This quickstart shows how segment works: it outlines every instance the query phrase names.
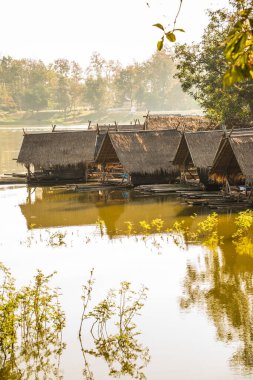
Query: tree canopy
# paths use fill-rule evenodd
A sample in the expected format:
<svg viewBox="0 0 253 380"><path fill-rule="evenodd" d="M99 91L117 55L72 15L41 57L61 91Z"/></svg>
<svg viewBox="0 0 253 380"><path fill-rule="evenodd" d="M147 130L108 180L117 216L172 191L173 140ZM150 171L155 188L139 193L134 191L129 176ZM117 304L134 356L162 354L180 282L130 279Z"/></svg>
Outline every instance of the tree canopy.
<svg viewBox="0 0 253 380"><path fill-rule="evenodd" d="M224 53L227 47L223 43L231 27L231 22L230 12L224 9L213 12L209 12L209 23L199 44L187 45L177 45L175 54L177 61L177 76L181 82L183 90L190 94L199 102L206 114L217 122L224 123L228 125L240 124L249 122L253 117L253 79L245 79L238 84L227 87L223 87L223 79L230 67Z"/></svg>
<svg viewBox="0 0 253 380"><path fill-rule="evenodd" d="M74 111L80 108L99 111L120 107L129 111L132 107L144 110L149 109L158 110L192 109L198 107L193 99L182 91L179 80L174 78L176 67L173 61L173 54L165 50L154 53L151 58L142 63L136 63L123 67L119 62L111 60L106 61L99 53L94 53L91 58L89 66L84 70L77 62L64 59L58 59L47 65L40 61L25 59L18 60L11 57L0 57L0 111L29 111L36 112L42 110L60 110L65 114L70 111Z"/></svg>
<svg viewBox="0 0 253 380"><path fill-rule="evenodd" d="M227 61L227 67L223 77L223 82L224 86L231 86L235 83L249 79L253 79L253 7L252 0L230 0L233 10L229 14L227 19L229 26L223 36L223 39L218 42L224 47L223 52ZM160 22L153 25L163 31L163 34L161 38L157 43L157 48L159 51L163 49L165 38L171 42L176 42L176 32L184 32L183 28L178 28L176 24L178 16L181 10L183 0L179 0L179 8L174 21L173 27L171 30L167 30Z"/></svg>

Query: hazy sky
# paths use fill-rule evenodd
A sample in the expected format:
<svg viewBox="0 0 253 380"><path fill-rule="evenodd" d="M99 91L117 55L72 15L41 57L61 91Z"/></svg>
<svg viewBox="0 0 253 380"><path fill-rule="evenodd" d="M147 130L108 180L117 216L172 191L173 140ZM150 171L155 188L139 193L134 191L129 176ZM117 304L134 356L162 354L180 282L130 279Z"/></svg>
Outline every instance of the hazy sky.
<svg viewBox="0 0 253 380"><path fill-rule="evenodd" d="M179 0L148 0L150 7L146 6L146 0L0 0L0 55L10 55L16 58L26 58L41 59L47 63L59 58L65 58L75 60L85 67L88 63L92 52L97 51L106 59L116 59L125 64L131 63L135 60L142 61L149 58L155 50L157 41L161 35L160 31L151 25L158 22L172 24L179 4ZM187 33L180 33L179 42L190 42L199 39L207 22L205 11L208 7L214 9L228 4L228 0L184 0L177 26L185 29Z"/></svg>

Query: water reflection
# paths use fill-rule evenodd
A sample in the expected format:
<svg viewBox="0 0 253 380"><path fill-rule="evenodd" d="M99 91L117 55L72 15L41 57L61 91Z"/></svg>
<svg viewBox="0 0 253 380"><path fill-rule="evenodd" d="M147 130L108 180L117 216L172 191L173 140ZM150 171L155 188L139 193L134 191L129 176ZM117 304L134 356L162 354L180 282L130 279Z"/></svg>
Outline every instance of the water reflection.
<svg viewBox="0 0 253 380"><path fill-rule="evenodd" d="M59 303L59 294L57 289L51 289L49 283L52 276L45 276L42 272L38 271L33 283L18 290L16 289L14 279L6 267L0 262L0 374L1 380L20 379L49 379L53 377L55 379L61 379L60 364L60 358L65 345L62 340L62 331L65 325L65 317L63 312Z"/></svg>
<svg viewBox="0 0 253 380"><path fill-rule="evenodd" d="M67 227L72 226L95 225L100 218L105 223L106 231L109 237L127 234L126 222L130 221L137 226L141 220L145 219L150 222L155 219L159 218L172 223L174 219L185 207L178 202L175 196L144 197L140 197L136 192L132 191L127 192L114 190L113 191L81 192L76 192L72 189L63 188L43 187L45 188L28 189L28 195L25 203L20 204L20 209L26 220L28 229L33 228ZM142 228L138 227L141 233ZM193 208L190 213L194 212Z"/></svg>
<svg viewBox="0 0 253 380"><path fill-rule="evenodd" d="M81 346L84 360L84 368L83 373L85 380L94 380L94 375L90 367L88 357L103 358L108 366L108 372L109 376L118 377L128 375L133 378L138 379L146 379L143 369L146 367L150 360L149 350L140 343L138 338L141 333L137 328L135 321L141 310L147 297L147 288L143 286L139 291L132 290L130 282L122 282L119 290L110 290L105 298L92 308L90 308L91 295L94 282L92 277L93 273L91 271L91 277L83 289L83 312L80 325L79 336ZM84 344L87 339L87 334L88 328L92 339L92 347L88 349Z"/></svg>
<svg viewBox="0 0 253 380"><path fill-rule="evenodd" d="M230 361L230 365L237 369L241 369L247 373L251 373L253 369L253 346L252 342L253 336L253 259L250 257L241 256L233 254L232 245L230 245L231 250L226 252L224 256L222 253L207 253L204 257L200 258L197 264L189 262L187 266L187 271L183 286L183 296L180 301L180 305L183 310L187 310L194 306L198 306L205 310L208 316L212 321L216 329L217 339L227 343L235 342L238 346Z"/></svg>

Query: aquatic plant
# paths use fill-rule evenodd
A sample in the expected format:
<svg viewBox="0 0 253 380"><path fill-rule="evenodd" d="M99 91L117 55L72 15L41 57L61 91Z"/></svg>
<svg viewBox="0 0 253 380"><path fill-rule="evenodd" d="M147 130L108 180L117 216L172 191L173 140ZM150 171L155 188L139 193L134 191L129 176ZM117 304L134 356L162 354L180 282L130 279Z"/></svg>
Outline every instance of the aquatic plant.
<svg viewBox="0 0 253 380"><path fill-rule="evenodd" d="M106 229L105 221L101 219L98 219L96 222L96 226L97 226L100 232L101 237L103 237L105 233Z"/></svg>
<svg viewBox="0 0 253 380"><path fill-rule="evenodd" d="M134 224L132 222L128 221L125 222L125 223L127 226L127 235L130 236L131 236L137 232L135 231L134 230Z"/></svg>
<svg viewBox="0 0 253 380"><path fill-rule="evenodd" d="M198 227L196 233L196 240L199 239L203 245L207 247L212 250L216 250L217 248L222 242L223 237L218 235L218 214L214 212L212 214L208 215L206 219L203 221L198 223Z"/></svg>
<svg viewBox="0 0 253 380"><path fill-rule="evenodd" d="M49 282L53 275L46 276L40 271L35 275L33 283L18 290L15 286L15 281L8 269L0 262L0 378L3 380L15 379L46 378L50 378L53 376L58 379L62 378L59 368L60 362L60 357L65 345L62 340L62 332L65 325L65 316L61 308L59 301L59 293L57 289L50 289Z"/></svg>
<svg viewBox="0 0 253 380"><path fill-rule="evenodd" d="M253 211L251 210L247 210L239 213L237 217L235 219L235 224L237 229L236 231L232 236L236 251L239 254L244 254L253 255L253 244L251 234L252 236L253 218Z"/></svg>
<svg viewBox="0 0 253 380"><path fill-rule="evenodd" d="M90 369L86 355L91 355L98 358L101 357L106 361L109 369L109 375L116 377L128 375L136 379L146 379L143 369L150 361L150 357L148 348L141 345L137 338L140 333L137 329L134 319L140 312L147 297L147 288L143 286L137 291L132 290L130 282L122 282L119 290L109 290L106 297L88 312L88 306L94 282L93 277L93 271L91 271L91 276L87 283L83 288L83 310L80 327L79 334L80 341L84 358L84 369L83 373L86 380L90 380L94 379L93 373ZM83 345L83 323L85 320L91 323L90 333L94 344L93 348L85 349Z"/></svg>
<svg viewBox="0 0 253 380"><path fill-rule="evenodd" d="M154 219L151 221L151 225L155 228L156 232L161 232L163 228L164 224L164 221L162 219L158 218L155 219Z"/></svg>
<svg viewBox="0 0 253 380"><path fill-rule="evenodd" d="M151 225L144 220L140 221L139 220L139 224L141 227L144 235L149 235L149 234L151 231Z"/></svg>

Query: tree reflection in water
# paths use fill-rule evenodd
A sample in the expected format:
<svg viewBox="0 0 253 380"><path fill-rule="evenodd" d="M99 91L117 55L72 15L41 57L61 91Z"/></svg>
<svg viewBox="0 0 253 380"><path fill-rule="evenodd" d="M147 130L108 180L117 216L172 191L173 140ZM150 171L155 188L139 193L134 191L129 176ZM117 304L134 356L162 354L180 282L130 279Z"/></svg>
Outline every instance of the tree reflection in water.
<svg viewBox="0 0 253 380"><path fill-rule="evenodd" d="M246 373L253 373L253 346L252 342L253 336L253 267L252 262L242 271L240 267L240 262L238 262L242 257L237 255L237 260L233 255L231 245L227 256L222 253L208 252L202 263L200 261L196 264L189 263L187 267L187 271L183 286L184 294L180 301L181 308L185 310L195 305L203 307L214 324L217 332L217 339L227 343L232 342L240 343L238 348L230 360L231 367L241 370Z"/></svg>
<svg viewBox="0 0 253 380"><path fill-rule="evenodd" d="M84 361L84 369L83 373L86 380L93 380L94 376L91 370L87 359L89 355L99 358L100 357L105 360L109 368L109 376L118 377L125 375L129 375L133 378L138 379L145 379L144 369L150 361L150 357L148 348L143 346L137 339L140 334L134 321L135 317L140 314L142 308L147 297L147 288L143 286L137 292L132 290L130 282L122 282L119 290L110 290L105 298L100 302L90 311L88 311L91 294L94 282L92 270L90 278L87 283L83 288L83 313L80 326L79 335ZM84 348L85 333L84 324L86 321L90 323L90 332L94 345L91 349Z"/></svg>
<svg viewBox="0 0 253 380"><path fill-rule="evenodd" d="M34 279L34 283L19 290L16 289L14 279L6 267L0 262L0 374L1 380L22 379L61 379L60 370L60 357L65 345L62 340L62 331L65 325L65 316L59 303L59 294L57 289L52 290L48 285L52 275L46 276L39 270Z"/></svg>

